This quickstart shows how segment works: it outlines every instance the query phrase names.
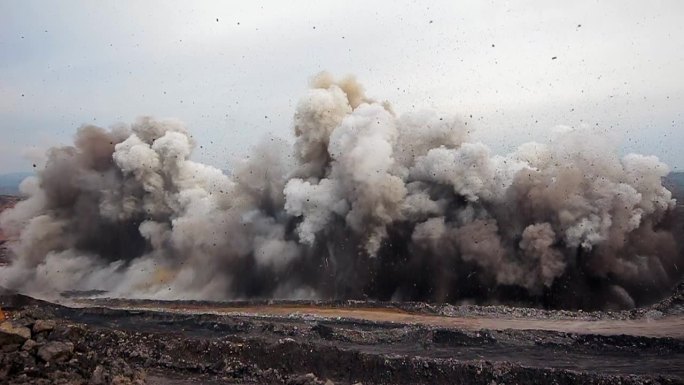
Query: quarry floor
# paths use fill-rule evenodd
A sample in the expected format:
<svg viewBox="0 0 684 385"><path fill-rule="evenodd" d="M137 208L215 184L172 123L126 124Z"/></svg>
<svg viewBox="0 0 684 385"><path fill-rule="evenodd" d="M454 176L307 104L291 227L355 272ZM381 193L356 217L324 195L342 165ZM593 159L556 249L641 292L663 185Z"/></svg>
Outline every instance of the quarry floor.
<svg viewBox="0 0 684 385"><path fill-rule="evenodd" d="M107 369L111 362L123 361L131 370L145 372L145 377L128 383L169 384L372 384L534 384L684 384L684 320L681 290L670 301L650 308L627 312L595 313L511 308L503 306L436 306L418 303L332 302L200 302L70 298L63 300L61 305L6 293L1 296L0 304L16 322L28 325L38 319L54 319L58 326L46 340L69 340L75 345L74 359L63 363L53 363L48 370L39 359L33 375L44 370L77 371L85 383L92 383L93 368L98 365ZM9 371L11 379L26 378L18 366L18 372ZM90 361L79 361L79 354L90 357Z"/></svg>

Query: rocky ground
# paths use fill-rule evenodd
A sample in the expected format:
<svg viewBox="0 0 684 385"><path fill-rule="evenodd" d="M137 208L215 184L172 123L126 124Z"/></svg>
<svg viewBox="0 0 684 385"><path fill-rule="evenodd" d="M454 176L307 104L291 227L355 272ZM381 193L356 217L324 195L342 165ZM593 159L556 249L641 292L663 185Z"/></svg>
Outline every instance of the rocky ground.
<svg viewBox="0 0 684 385"><path fill-rule="evenodd" d="M473 329L317 316L301 312L278 316L216 311L206 304L174 302L177 311L164 311L164 303L157 303L158 309L115 309L100 306L68 307L41 301L5 291L0 296L0 304L8 318L0 327L0 384L349 384L361 383L408 384L597 384L682 384L684 373L684 339L677 337L647 337L639 335L622 335L620 329L611 335L574 333L547 330ZM662 313L661 319L681 319L682 289L681 285L673 297L643 311L617 315L648 324L654 311ZM473 312L469 317L480 317L477 312L504 319L524 317L524 310L498 307L452 309L448 312ZM371 314L376 304L348 302L325 305L339 308L364 306ZM559 312L542 314L530 309L528 316L563 318L569 315ZM616 315L592 313L581 317L612 320ZM415 314L439 313L445 310L426 308L410 310ZM386 303L374 311L387 312ZM191 312L178 312L181 307L193 308Z"/></svg>
<svg viewBox="0 0 684 385"><path fill-rule="evenodd" d="M115 357L107 351L103 352L90 345L79 327L67 324L59 320L36 317L35 311L15 311L9 313L10 317L0 324L0 383L7 384L146 384L145 372L137 368L133 368L121 357Z"/></svg>

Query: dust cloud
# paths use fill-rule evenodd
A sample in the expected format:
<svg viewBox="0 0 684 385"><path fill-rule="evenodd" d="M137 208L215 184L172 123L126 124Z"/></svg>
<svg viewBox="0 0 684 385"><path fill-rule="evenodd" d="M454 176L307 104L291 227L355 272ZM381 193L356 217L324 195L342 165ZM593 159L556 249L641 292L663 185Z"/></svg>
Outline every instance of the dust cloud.
<svg viewBox="0 0 684 385"><path fill-rule="evenodd" d="M561 308L630 308L659 298L680 278L683 259L677 241L663 221L676 204L661 180L670 170L654 156L631 154L620 158L610 142L586 129L560 129L549 143L526 143L507 155L496 155L484 144L469 140L469 127L457 117L428 112L396 114L388 103L369 99L353 77L337 81L325 73L316 76L294 112L294 145L275 139L262 141L251 155L227 175L219 169L190 160L195 143L182 122L144 117L129 125L117 125L107 129L85 124L77 130L73 146L50 148L44 169L22 183L21 189L27 198L0 216L1 229L13 239L10 265L0 268L0 285L46 296L68 290L104 290L111 296L180 299L300 298L406 300L491 303L502 302Z"/></svg>

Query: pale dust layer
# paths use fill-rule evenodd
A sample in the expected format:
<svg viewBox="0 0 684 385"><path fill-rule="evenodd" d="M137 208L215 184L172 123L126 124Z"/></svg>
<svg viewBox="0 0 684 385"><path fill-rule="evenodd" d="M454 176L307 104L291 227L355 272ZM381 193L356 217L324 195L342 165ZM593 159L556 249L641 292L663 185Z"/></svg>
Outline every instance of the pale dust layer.
<svg viewBox="0 0 684 385"><path fill-rule="evenodd" d="M106 306L112 308L135 310L141 309L184 314L210 314L243 315L266 317L316 317L326 319L346 319L379 322L389 322L401 324L413 324L467 330L507 330L543 330L582 334L619 335L684 338L684 317L679 315L653 319L645 318L634 320L596 320L517 318L504 316L449 316L417 314L394 308L375 308L369 307L345 308L330 306L290 305L225 306L217 305L199 305L167 302L165 303L139 303L134 306Z"/></svg>

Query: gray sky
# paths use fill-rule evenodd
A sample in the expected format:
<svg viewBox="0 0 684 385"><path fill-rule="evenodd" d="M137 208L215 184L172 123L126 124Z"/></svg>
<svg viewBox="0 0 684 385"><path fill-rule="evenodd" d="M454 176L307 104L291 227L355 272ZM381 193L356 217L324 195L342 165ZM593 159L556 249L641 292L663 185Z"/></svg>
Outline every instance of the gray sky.
<svg viewBox="0 0 684 385"><path fill-rule="evenodd" d="M106 126L142 115L178 118L186 122L201 146L193 158L225 169L267 133L290 139L292 112L310 77L325 69L338 76L355 73L371 97L390 101L398 112L432 109L464 116L476 129L474 136L502 153L528 140L543 140L551 127L588 125L616 137L622 151L655 154L675 169L684 169L684 26L684 2L680 1L447 1L440 2L360 1L251 1L229 2L161 1L0 1L0 172L28 170L39 153L51 145L70 143L75 128L86 122Z"/></svg>

